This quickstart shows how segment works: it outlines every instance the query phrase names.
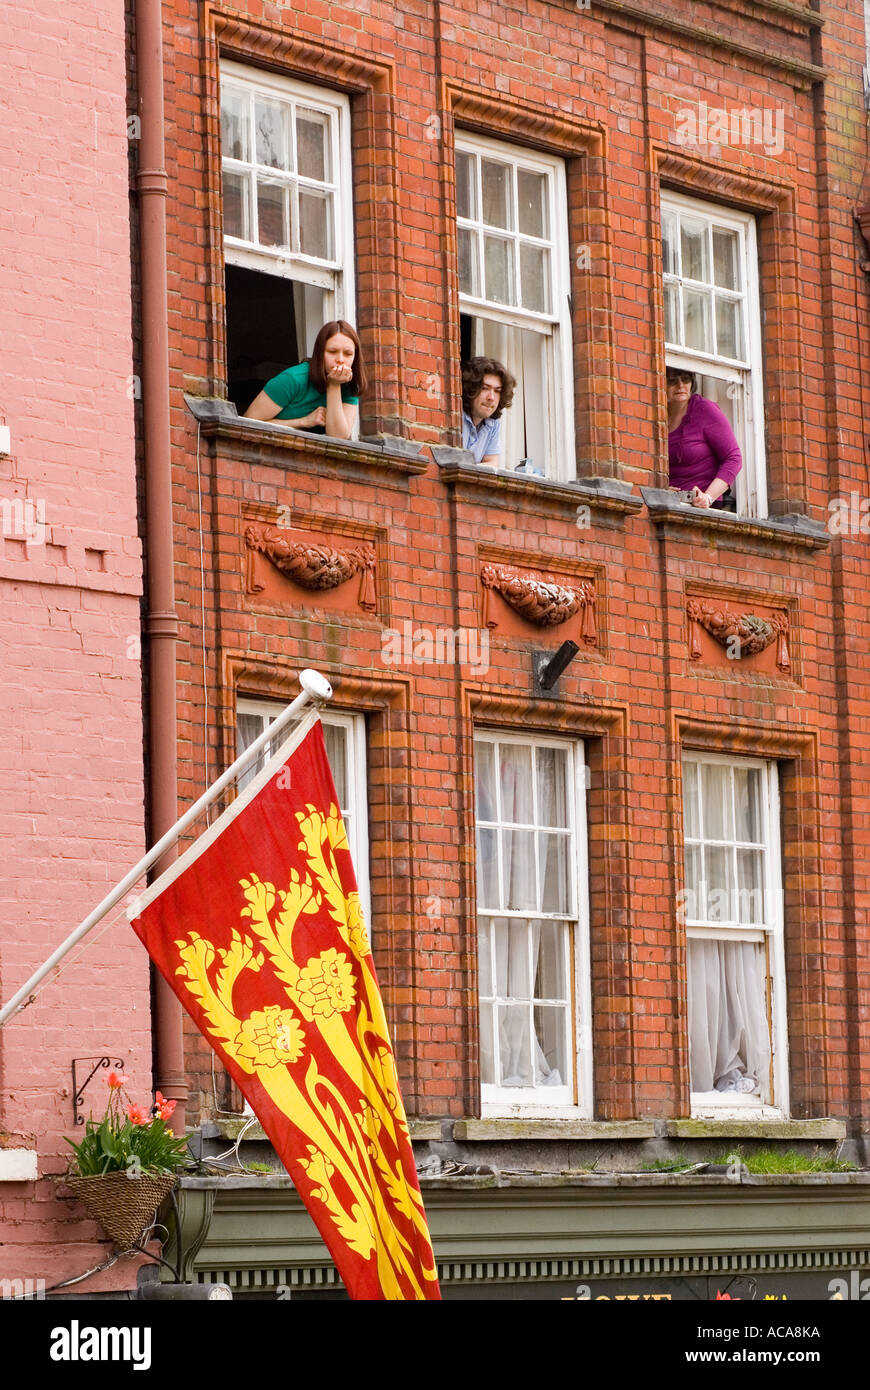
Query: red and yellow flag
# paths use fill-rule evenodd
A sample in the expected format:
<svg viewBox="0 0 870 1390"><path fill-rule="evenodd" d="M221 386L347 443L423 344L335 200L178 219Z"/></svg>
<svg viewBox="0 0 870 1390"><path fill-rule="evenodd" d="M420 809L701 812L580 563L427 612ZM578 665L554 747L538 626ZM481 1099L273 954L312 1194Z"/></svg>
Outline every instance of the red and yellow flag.
<svg viewBox="0 0 870 1390"><path fill-rule="evenodd" d="M382 1004L346 836L317 715L309 714L250 786L141 898L132 925L158 967L245 1095L313 1217L352 1299L440 1299L436 1271Z"/></svg>

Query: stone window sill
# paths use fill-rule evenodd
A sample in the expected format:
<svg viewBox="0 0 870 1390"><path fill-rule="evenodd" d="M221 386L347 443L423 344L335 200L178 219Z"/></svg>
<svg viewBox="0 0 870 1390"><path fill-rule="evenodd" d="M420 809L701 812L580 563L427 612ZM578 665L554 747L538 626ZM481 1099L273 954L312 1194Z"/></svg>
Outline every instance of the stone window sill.
<svg viewBox="0 0 870 1390"><path fill-rule="evenodd" d="M733 1138L791 1140L842 1140L846 1138L846 1124L844 1120L830 1119L791 1120L738 1119L723 1118L719 1119L678 1119L667 1121L666 1132L669 1137L688 1139L715 1138Z"/></svg>
<svg viewBox="0 0 870 1390"><path fill-rule="evenodd" d="M240 1133L244 1130L243 1142L268 1142L268 1138L259 1122L255 1120L249 1124L249 1119L243 1116L222 1116L211 1122L209 1134L234 1142L239 1138ZM439 1141L442 1137L442 1121L409 1118L408 1123L410 1137L413 1142L434 1140Z"/></svg>
<svg viewBox="0 0 870 1390"><path fill-rule="evenodd" d="M582 1119L508 1118L471 1119L456 1121L453 1126L454 1140L476 1141L557 1140L643 1140L655 1137L655 1126L652 1120L595 1121Z"/></svg>
<svg viewBox="0 0 870 1390"><path fill-rule="evenodd" d="M696 528L725 543L749 542L748 548L758 549L758 542L790 545L805 549L816 550L830 545L831 535L823 524L796 513L762 519L737 516L733 513L698 508L677 499L676 495L667 489L640 488L641 496L646 505L651 518L655 523L691 529Z"/></svg>
<svg viewBox="0 0 870 1390"><path fill-rule="evenodd" d="M199 425L204 438L230 441L242 449L260 454L267 449L277 456L270 460L280 466L301 471L323 473L335 472L336 465L345 468L349 465L364 476L381 475L385 472L408 476L427 472L430 463L422 455L422 445L396 436L374 436L357 440L340 440L308 433L277 422L263 422L240 417L232 403L221 399L197 397L185 394L185 403Z"/></svg>
<svg viewBox="0 0 870 1390"><path fill-rule="evenodd" d="M631 484L610 478L589 478L568 482L557 481L534 474L525 474L482 466L475 463L470 452L464 449L433 445L431 451L443 482L462 489L470 500L475 500L476 494L483 493L485 502L501 501L515 509L522 504L524 510L535 510L574 518L578 517L578 507L584 505L601 518L622 516L642 510L643 501L632 494Z"/></svg>

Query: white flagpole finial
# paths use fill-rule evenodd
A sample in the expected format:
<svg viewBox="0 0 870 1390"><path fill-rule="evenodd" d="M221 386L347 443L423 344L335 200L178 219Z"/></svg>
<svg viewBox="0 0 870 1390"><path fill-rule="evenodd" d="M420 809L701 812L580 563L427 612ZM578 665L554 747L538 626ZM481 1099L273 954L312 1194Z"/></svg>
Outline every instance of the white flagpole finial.
<svg viewBox="0 0 870 1390"><path fill-rule="evenodd" d="M312 700L326 701L332 698L333 692L330 682L319 672L310 668L306 668L299 674L299 682L302 688Z"/></svg>

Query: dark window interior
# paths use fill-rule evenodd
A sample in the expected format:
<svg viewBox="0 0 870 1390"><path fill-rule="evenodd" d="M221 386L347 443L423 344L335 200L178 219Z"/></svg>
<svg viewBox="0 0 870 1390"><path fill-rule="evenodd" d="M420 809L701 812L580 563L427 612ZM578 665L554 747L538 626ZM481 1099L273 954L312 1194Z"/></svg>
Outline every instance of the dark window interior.
<svg viewBox="0 0 870 1390"><path fill-rule="evenodd" d="M269 379L300 361L297 346L298 339L294 302L294 284L292 280L233 265L227 264L225 268L227 342L227 395L242 415Z"/></svg>

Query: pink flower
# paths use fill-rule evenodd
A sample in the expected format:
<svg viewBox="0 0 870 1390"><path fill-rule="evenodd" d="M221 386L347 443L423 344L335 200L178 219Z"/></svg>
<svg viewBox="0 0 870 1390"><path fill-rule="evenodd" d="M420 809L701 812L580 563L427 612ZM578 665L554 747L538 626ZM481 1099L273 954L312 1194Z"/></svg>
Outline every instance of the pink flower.
<svg viewBox="0 0 870 1390"><path fill-rule="evenodd" d="M133 1125L145 1125L149 1123L149 1117L144 1108L135 1104L131 1104L127 1107L126 1114Z"/></svg>
<svg viewBox="0 0 870 1390"><path fill-rule="evenodd" d="M155 1102L151 1112L162 1120L166 1121L172 1116L177 1104L176 1100L168 1100L163 1097L162 1093L158 1090L155 1094Z"/></svg>
<svg viewBox="0 0 870 1390"><path fill-rule="evenodd" d="M104 1079L108 1087L113 1090L119 1090L128 1082L129 1078L125 1075L118 1075L113 1069Z"/></svg>

